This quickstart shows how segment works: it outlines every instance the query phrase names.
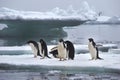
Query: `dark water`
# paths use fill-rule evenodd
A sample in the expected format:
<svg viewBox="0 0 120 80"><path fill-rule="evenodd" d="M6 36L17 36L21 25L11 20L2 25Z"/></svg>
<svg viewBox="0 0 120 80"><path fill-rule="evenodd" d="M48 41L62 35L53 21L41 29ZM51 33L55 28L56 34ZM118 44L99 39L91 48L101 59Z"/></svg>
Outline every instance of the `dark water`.
<svg viewBox="0 0 120 80"><path fill-rule="evenodd" d="M39 41L39 39L43 38L47 43L48 44L56 44L60 38L68 39L74 43L79 44L86 44L88 42L88 38L92 37L93 38L94 38L96 42L105 43L113 43L120 44L120 36L119 38L120 30L120 25L118 24L109 24L101 25L93 24L95 25L87 24L81 24L85 22L84 21L76 20L0 20L0 24L1 23L7 24L8 28L4 28L4 29L0 31L0 45L3 46L9 46L24 45L29 40L34 40Z"/></svg>
<svg viewBox="0 0 120 80"><path fill-rule="evenodd" d="M77 74L73 73L66 72L56 71L41 72L35 72L21 71L2 71L4 70L0 71L0 80L9 80L7 79L12 80L120 80L120 74L110 73L92 73L88 72L88 73L83 72L75 73Z"/></svg>
<svg viewBox="0 0 120 80"><path fill-rule="evenodd" d="M0 31L0 38L2 42L3 40L3 44L0 44L1 45L7 45L5 46L11 45L9 46L16 45L22 45L26 43L26 41L31 40L29 39L34 40L39 40L40 38L44 38L48 44L52 43L49 41L54 40L56 40L67 36L67 34L64 30L63 32L63 27L66 26L74 26L79 25L85 22L86 21L74 20L0 20L0 23L6 24L9 27L7 28L6 28Z"/></svg>
<svg viewBox="0 0 120 80"><path fill-rule="evenodd" d="M120 70L113 69L101 68L97 67L91 68L93 67L78 67L74 68L66 67L55 67L39 66L33 66L31 65L27 66L23 65L19 66L15 65L1 64L0 65L0 80L9 80L7 79L12 80L120 80Z"/></svg>

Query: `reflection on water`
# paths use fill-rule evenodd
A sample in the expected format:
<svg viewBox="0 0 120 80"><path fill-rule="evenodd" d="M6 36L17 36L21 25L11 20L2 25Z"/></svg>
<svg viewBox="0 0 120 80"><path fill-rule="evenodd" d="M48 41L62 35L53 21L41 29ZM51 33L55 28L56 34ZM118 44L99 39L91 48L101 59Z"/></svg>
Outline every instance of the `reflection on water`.
<svg viewBox="0 0 120 80"><path fill-rule="evenodd" d="M0 80L9 80L7 79L12 80L120 80L120 76L119 76L120 74L112 73L92 73L88 72L88 73L81 72L74 74L75 73L61 72L62 71L55 72L57 71L53 72L55 71L51 72L50 71L46 72L29 72L15 71L0 71Z"/></svg>

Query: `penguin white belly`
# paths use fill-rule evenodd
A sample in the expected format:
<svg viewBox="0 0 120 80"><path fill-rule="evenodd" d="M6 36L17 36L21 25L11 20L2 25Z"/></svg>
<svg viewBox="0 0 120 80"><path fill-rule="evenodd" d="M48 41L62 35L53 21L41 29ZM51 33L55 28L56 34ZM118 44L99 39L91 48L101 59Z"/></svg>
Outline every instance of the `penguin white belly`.
<svg viewBox="0 0 120 80"><path fill-rule="evenodd" d="M66 58L66 50L63 45L63 44L60 43L58 46L58 54L59 58L67 59Z"/></svg>
<svg viewBox="0 0 120 80"><path fill-rule="evenodd" d="M31 43L28 45L30 45L34 55L34 57L37 57L37 50L35 46Z"/></svg>
<svg viewBox="0 0 120 80"><path fill-rule="evenodd" d="M92 59L96 59L97 55L96 47L95 49L94 46L91 44L93 43L89 43L88 47L91 55Z"/></svg>
<svg viewBox="0 0 120 80"><path fill-rule="evenodd" d="M42 48L41 43L38 42L38 43L40 54L43 58L44 56L44 52L42 52Z"/></svg>

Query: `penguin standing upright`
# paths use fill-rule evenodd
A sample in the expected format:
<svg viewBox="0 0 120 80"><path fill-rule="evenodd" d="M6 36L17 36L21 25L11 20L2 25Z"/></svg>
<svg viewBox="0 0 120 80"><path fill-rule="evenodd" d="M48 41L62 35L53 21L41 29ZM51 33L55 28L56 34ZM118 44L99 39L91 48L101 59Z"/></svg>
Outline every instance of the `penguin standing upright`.
<svg viewBox="0 0 120 80"><path fill-rule="evenodd" d="M103 59L99 57L98 47L97 47L95 42L94 42L93 38L89 38L89 40L88 38L89 42L88 46L91 56L92 61L93 59L97 60L95 59Z"/></svg>
<svg viewBox="0 0 120 80"><path fill-rule="evenodd" d="M48 55L48 51L46 43L43 39L39 39L41 40L38 42L40 54L42 57L43 58L47 57L50 58Z"/></svg>
<svg viewBox="0 0 120 80"><path fill-rule="evenodd" d="M38 57L37 56L37 55L41 56L39 52L39 48L37 42L33 41L34 40L30 40L26 43L29 44L34 54L34 58Z"/></svg>
<svg viewBox="0 0 120 80"><path fill-rule="evenodd" d="M60 58L60 62L62 60L66 60L67 56L67 53L65 44L63 40L64 39L60 39L58 45L58 57Z"/></svg>
<svg viewBox="0 0 120 80"><path fill-rule="evenodd" d="M68 55L68 59L72 59L73 60L75 56L75 50L74 46L72 42L67 40L68 41L65 41L67 47L66 47Z"/></svg>

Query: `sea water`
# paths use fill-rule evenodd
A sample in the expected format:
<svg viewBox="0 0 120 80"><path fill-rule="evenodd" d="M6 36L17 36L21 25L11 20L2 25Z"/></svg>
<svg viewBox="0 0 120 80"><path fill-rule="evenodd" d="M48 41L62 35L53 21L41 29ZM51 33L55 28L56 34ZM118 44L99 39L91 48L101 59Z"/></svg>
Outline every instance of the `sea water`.
<svg viewBox="0 0 120 80"><path fill-rule="evenodd" d="M9 80L7 79L12 80L120 80L120 78L119 74L109 73L91 73L93 72L89 73L91 72L85 73L86 72L72 73L68 72L56 71L39 72L35 72L23 71L16 71L12 70L14 71L0 71L0 80Z"/></svg>

